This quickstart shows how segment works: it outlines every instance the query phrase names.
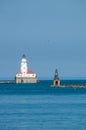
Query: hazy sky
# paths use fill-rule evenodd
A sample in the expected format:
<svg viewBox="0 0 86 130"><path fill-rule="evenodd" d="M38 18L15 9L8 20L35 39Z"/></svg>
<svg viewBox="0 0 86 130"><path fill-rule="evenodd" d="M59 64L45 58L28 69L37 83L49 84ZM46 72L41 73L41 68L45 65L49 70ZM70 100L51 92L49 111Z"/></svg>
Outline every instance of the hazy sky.
<svg viewBox="0 0 86 130"><path fill-rule="evenodd" d="M6 78L10 79L14 78L15 74L20 70L20 63L22 55L25 54L28 60L28 65L29 69L37 73L38 78L41 79L52 79L54 74L55 69L58 68L59 75L60 79L75 78L86 78L86 1L84 0L0 0L0 77L1 79Z"/></svg>

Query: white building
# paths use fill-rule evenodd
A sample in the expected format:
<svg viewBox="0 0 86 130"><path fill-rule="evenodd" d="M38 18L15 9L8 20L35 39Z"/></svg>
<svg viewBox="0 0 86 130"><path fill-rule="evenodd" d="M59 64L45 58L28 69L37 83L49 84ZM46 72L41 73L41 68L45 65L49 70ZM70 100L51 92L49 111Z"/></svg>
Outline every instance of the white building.
<svg viewBox="0 0 86 130"><path fill-rule="evenodd" d="M21 61L20 71L16 74L16 83L37 83L37 78L36 73L35 73L30 70L28 70L28 66L26 57L24 56L26 55L23 55Z"/></svg>

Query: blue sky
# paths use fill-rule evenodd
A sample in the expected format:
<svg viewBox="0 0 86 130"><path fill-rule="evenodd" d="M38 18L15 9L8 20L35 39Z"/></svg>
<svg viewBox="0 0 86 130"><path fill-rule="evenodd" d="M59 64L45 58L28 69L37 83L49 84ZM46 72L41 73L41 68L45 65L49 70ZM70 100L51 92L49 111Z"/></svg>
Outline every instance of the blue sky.
<svg viewBox="0 0 86 130"><path fill-rule="evenodd" d="M16 1L8 0L0 0L0 77L1 79L5 78L9 79L13 79L15 75L20 69L20 61L23 54L26 54L26 56L28 60L28 65L29 69L37 73L38 78L41 79L52 79L54 74L55 69L58 68L59 73L59 77L62 79L83 78L86 78L86 1L84 0L14 0Z"/></svg>

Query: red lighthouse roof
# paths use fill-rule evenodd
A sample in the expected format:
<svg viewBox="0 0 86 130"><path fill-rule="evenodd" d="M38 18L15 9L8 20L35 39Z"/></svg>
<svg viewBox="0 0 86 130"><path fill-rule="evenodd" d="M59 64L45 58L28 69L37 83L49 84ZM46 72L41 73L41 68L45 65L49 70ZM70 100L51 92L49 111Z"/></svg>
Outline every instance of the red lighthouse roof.
<svg viewBox="0 0 86 130"><path fill-rule="evenodd" d="M29 71L28 69L27 74L36 74L30 70ZM22 74L21 70L20 72L16 73L18 74Z"/></svg>
<svg viewBox="0 0 86 130"><path fill-rule="evenodd" d="M30 70L26 72L28 73L26 74L36 74Z"/></svg>
<svg viewBox="0 0 86 130"><path fill-rule="evenodd" d="M17 74L22 74L22 72L18 72Z"/></svg>

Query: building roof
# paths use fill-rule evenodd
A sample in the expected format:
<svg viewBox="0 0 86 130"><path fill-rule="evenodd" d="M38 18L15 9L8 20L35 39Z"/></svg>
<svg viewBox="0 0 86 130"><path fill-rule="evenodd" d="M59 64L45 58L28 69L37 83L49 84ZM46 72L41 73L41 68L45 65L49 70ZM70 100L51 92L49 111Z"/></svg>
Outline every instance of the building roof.
<svg viewBox="0 0 86 130"><path fill-rule="evenodd" d="M54 80L59 80L58 72L57 68L55 71Z"/></svg>
<svg viewBox="0 0 86 130"><path fill-rule="evenodd" d="M26 74L36 74L30 70L28 70ZM22 74L22 72L20 71L16 74Z"/></svg>
<svg viewBox="0 0 86 130"><path fill-rule="evenodd" d="M28 73L26 74L36 74L30 70L26 72Z"/></svg>
<svg viewBox="0 0 86 130"><path fill-rule="evenodd" d="M18 72L17 74L22 74L22 72Z"/></svg>
<svg viewBox="0 0 86 130"><path fill-rule="evenodd" d="M36 74L30 70L28 70L26 74ZM20 72L16 73L18 74L22 74L21 70Z"/></svg>

